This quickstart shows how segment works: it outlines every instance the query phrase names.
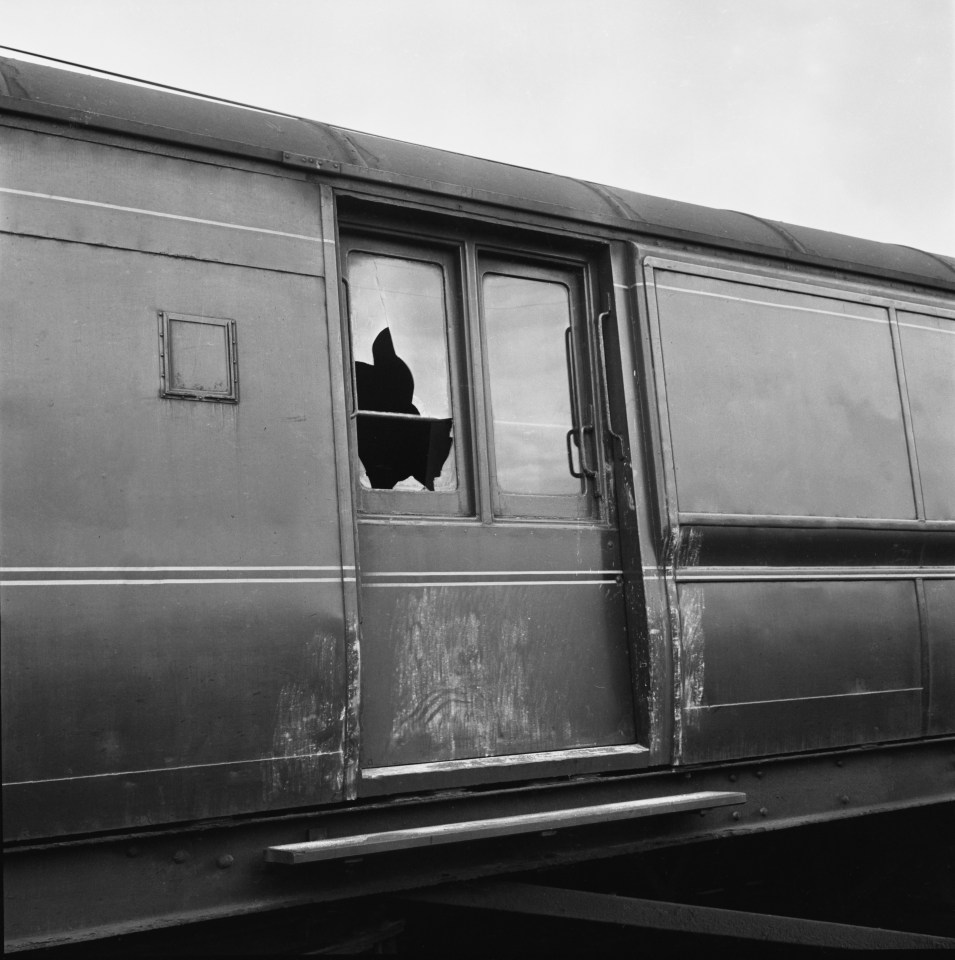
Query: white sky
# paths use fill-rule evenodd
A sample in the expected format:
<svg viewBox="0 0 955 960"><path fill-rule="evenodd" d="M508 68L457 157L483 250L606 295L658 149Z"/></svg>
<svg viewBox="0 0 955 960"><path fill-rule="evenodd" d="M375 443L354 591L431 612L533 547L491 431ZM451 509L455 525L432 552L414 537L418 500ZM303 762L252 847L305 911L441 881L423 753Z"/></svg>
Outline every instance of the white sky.
<svg viewBox="0 0 955 960"><path fill-rule="evenodd" d="M955 255L955 0L0 0L0 43L370 132L682 200Z"/></svg>

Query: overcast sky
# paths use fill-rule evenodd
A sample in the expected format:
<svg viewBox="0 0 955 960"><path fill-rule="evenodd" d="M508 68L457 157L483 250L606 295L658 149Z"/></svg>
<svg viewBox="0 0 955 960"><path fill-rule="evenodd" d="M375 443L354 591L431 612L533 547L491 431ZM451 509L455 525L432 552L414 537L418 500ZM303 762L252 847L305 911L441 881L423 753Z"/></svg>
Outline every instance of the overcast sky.
<svg viewBox="0 0 955 960"><path fill-rule="evenodd" d="M955 255L955 0L0 0L0 43L357 129L658 195Z"/></svg>

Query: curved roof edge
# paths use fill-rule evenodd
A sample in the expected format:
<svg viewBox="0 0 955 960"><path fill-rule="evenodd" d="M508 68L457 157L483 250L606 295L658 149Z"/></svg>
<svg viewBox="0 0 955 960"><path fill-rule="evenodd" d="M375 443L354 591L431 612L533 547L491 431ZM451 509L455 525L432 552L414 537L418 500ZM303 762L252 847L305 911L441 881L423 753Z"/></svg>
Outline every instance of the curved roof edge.
<svg viewBox="0 0 955 960"><path fill-rule="evenodd" d="M882 243L769 220L758 216L664 199L612 187L354 131L279 113L14 59L0 58L0 109L68 121L73 125L100 128L283 163L292 157L313 158L313 167L362 179L378 180L497 205L627 229L663 238L701 243L955 290L955 259L900 245Z"/></svg>

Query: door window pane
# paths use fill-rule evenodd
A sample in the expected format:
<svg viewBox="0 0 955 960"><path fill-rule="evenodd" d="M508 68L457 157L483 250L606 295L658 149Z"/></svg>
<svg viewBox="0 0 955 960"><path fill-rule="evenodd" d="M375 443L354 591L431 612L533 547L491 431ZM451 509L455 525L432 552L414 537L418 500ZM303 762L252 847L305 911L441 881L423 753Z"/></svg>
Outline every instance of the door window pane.
<svg viewBox="0 0 955 960"><path fill-rule="evenodd" d="M446 302L443 269L437 264L357 251L348 257L348 291L357 405L358 454L363 468L361 480L362 487L414 491L450 491L457 487L452 431L453 425L448 354Z"/></svg>
<svg viewBox="0 0 955 960"><path fill-rule="evenodd" d="M488 273L483 276L483 299L497 484L503 493L580 495L580 482L569 473L566 438L573 425L570 400L565 333L571 322L570 290L563 283Z"/></svg>

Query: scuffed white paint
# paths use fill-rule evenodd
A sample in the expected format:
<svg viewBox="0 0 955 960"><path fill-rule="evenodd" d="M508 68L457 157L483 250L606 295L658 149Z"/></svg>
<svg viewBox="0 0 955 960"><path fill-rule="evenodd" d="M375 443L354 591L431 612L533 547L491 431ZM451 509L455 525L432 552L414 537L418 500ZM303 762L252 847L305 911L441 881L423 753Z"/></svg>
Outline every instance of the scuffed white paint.
<svg viewBox="0 0 955 960"><path fill-rule="evenodd" d="M694 567L698 566L703 543L703 531L699 528L691 528L682 543L682 551L683 557L681 566L688 567Z"/></svg>
<svg viewBox="0 0 955 960"><path fill-rule="evenodd" d="M272 762L269 766L269 786L272 796L303 793L319 795L329 790L340 791L342 778L341 750L344 710L339 698L329 696L329 684L338 674L338 658L340 642L338 638L314 636L304 652L302 668L282 685L276 704L272 745ZM337 750L339 763L329 763Z"/></svg>
<svg viewBox="0 0 955 960"><path fill-rule="evenodd" d="M681 631L682 677L682 704L687 723L692 723L699 717L695 710L703 705L705 668L703 620L704 606L704 586L700 584L685 584L680 587L679 592Z"/></svg>
<svg viewBox="0 0 955 960"><path fill-rule="evenodd" d="M559 691L542 689L528 683L528 657L532 656L526 619L497 621L490 611L486 620L472 611L456 613L444 588L434 587L403 599L406 609L395 621L404 626L396 640L396 706L391 732L391 750L399 755L403 746L423 742L434 760L529 751L540 745L544 750L572 740L572 728Z"/></svg>

